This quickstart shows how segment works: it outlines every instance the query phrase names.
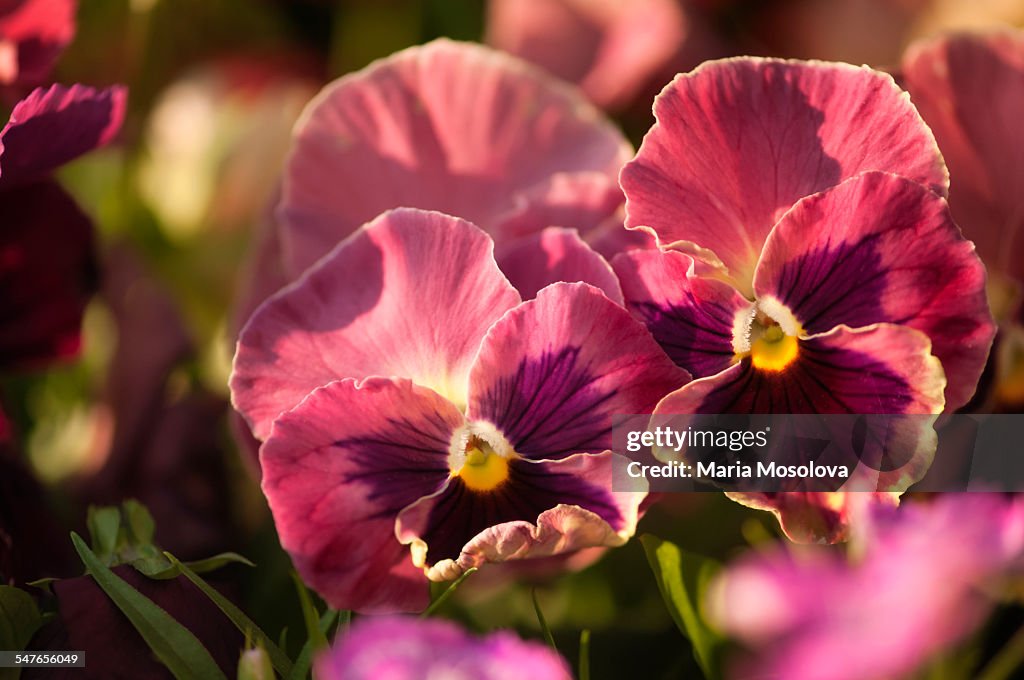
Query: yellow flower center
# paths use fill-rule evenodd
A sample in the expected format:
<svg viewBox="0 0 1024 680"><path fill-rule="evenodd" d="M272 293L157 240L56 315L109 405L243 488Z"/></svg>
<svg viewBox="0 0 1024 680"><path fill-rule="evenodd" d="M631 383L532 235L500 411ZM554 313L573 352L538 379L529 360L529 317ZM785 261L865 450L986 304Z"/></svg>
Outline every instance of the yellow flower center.
<svg viewBox="0 0 1024 680"><path fill-rule="evenodd" d="M449 457L449 468L452 476L460 478L466 487L472 491L483 493L493 491L506 482L510 475L509 462L516 454L505 438L489 423L478 422L467 425L453 436Z"/></svg>
<svg viewBox="0 0 1024 680"><path fill-rule="evenodd" d="M759 370L771 372L779 372L788 367L797 357L799 353L798 341L796 337L787 334L778 326L769 326L751 344L750 354L753 367Z"/></svg>

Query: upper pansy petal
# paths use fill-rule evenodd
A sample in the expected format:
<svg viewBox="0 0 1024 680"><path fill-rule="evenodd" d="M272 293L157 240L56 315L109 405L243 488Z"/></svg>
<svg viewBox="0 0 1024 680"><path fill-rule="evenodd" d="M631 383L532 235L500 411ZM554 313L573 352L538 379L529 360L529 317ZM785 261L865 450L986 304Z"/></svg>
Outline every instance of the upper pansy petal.
<svg viewBox="0 0 1024 680"><path fill-rule="evenodd" d="M603 172L591 171L587 172L567 172L555 174L526 190L515 195L514 205L506 212L494 218L492 232L496 239L501 241L531 235L547 227L554 226L573 228L588 238L610 221L621 223L619 216L625 199L616 179Z"/></svg>
<svg viewBox="0 0 1024 680"><path fill-rule="evenodd" d="M1020 122L1024 115L1024 32L1007 30L987 34L946 36L913 44L908 50L902 65L904 82L923 118L932 128L948 165L951 177L950 206L957 222L977 245L979 253L989 268L1024 282L1024 197L1019 189L1024 183L1024 156L1019 152L1024 136Z"/></svg>
<svg viewBox="0 0 1024 680"><path fill-rule="evenodd" d="M778 218L798 200L867 170L880 170L900 174L944 194L948 185L946 170L933 137L906 96L886 74L845 64L753 58L737 58L707 62L688 74L679 75L657 98L653 110L658 121L647 135L635 159L624 167L620 178L627 197L627 227L653 229L662 245L685 241L713 251L736 280L747 283L765 239Z"/></svg>
<svg viewBox="0 0 1024 680"><path fill-rule="evenodd" d="M376 375L408 377L418 384L434 388L457 404L466 404L469 368L490 325L521 299L494 262L492 239L471 224L450 216L412 209L398 209L382 215L341 244L299 280L270 298L253 316L240 335L231 382L234 405L249 421L257 438L265 438L275 417L293 406L316 387L340 378Z"/></svg>
<svg viewBox="0 0 1024 680"><path fill-rule="evenodd" d="M535 298L512 310L490 328L470 373L468 418L493 422L518 454L533 459L559 459L578 452L599 452L611 448L612 415L649 412L662 396L685 383L690 375L673 364L642 325L597 289L582 283L556 283L542 290Z"/></svg>
<svg viewBox="0 0 1024 680"><path fill-rule="evenodd" d="M718 280L698 276L692 258L677 251L636 250L614 257L613 266L623 287L627 310L644 324L676 364L684 368L697 378L709 376L726 369L734 363L736 352L734 341L737 325L743 326L751 317L752 303L727 284Z"/></svg>
<svg viewBox="0 0 1024 680"><path fill-rule="evenodd" d="M908 326L927 334L947 376L946 410L956 410L971 398L985 365L995 331L985 292L985 267L952 220L945 201L917 183L889 174L871 172L849 180L832 189L802 200L781 219L767 240L753 284L760 304L770 298L783 303L806 333L823 333L841 324L858 327L884 322Z"/></svg>
<svg viewBox="0 0 1024 680"><path fill-rule="evenodd" d="M425 547L425 564L429 565L428 576L437 580L451 579L466 569L486 563L549 556L589 547L622 545L635 530L639 505L645 493L617 493L612 491L612 452L578 454L556 461L534 461L518 458L509 461L509 476L503 484L487 492L473 491L455 477L444 490L405 509L398 519L398 536L404 542L419 546L413 550L421 555Z"/></svg>
<svg viewBox="0 0 1024 680"><path fill-rule="evenodd" d="M940 362L930 352L930 342L924 334L909 328L887 324L878 324L867 328L851 329L841 326L825 334L799 340L796 353L790 364L781 370L762 370L754 367L749 357L718 374L691 382L666 397L659 403L655 414L775 413L810 414L818 413L881 414L936 414L942 411L945 380Z"/></svg>
<svg viewBox="0 0 1024 680"><path fill-rule="evenodd" d="M672 0L490 0L488 15L488 42L501 49L536 63L560 78L579 84L591 99L602 106L614 108L627 103L657 70L665 66L685 39L686 29L681 7Z"/></svg>
<svg viewBox="0 0 1024 680"><path fill-rule="evenodd" d="M485 47L442 39L397 53L329 86L312 102L297 125L294 145L286 167L281 208L287 262L292 273L300 272L360 224L389 208L407 206L439 210L471 220L490 231L496 219L515 207L518 195L562 172L598 171L613 179L631 150L621 133L577 92L518 60Z"/></svg>
<svg viewBox="0 0 1024 680"><path fill-rule="evenodd" d="M260 452L263 491L268 500L283 548L288 551L298 572L333 608L365 612L416 611L430 603L424 574L408 559L408 550L395 539L395 521L403 508L443 488L448 478L447 456L452 433L465 422L458 409L435 393L405 380L370 378L360 383L350 379L332 383L313 392L299 406L280 417Z"/></svg>
<svg viewBox="0 0 1024 680"><path fill-rule="evenodd" d="M99 90L77 84L68 87L56 84L46 88L38 88L16 105L7 124L0 133L0 186L6 188L15 183L25 182L47 175L61 165L93 149L107 144L120 129L124 116L128 91L120 85Z"/></svg>
<svg viewBox="0 0 1024 680"><path fill-rule="evenodd" d="M75 24L76 0L23 0L0 8L0 54L4 54L0 67L0 85L35 85L46 79L57 59L73 38L76 28Z"/></svg>
<svg viewBox="0 0 1024 680"><path fill-rule="evenodd" d="M50 180L20 187L17 192L0 192L0 296L3 300L3 311L0 317L0 368L32 366L51 359L76 355L80 346L80 324L85 307L96 285L96 265L94 260L92 224L67 193Z"/></svg>
<svg viewBox="0 0 1024 680"><path fill-rule="evenodd" d="M551 227L506 247L498 259L499 266L524 299L532 299L543 288L552 283L561 282L586 282L602 290L610 299L619 304L624 303L619 281L608 262L583 241L576 230Z"/></svg>

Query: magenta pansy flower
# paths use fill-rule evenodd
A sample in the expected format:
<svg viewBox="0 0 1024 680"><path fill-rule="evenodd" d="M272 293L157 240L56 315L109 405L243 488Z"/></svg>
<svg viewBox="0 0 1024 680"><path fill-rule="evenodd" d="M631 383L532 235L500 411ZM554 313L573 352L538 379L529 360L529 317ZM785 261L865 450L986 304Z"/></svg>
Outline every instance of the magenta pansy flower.
<svg viewBox="0 0 1024 680"><path fill-rule="evenodd" d="M369 611L418 610L428 603L427 579L445 580L482 563L558 554L584 547L622 544L634 530L641 494L611 493L611 416L616 413L650 412L661 396L684 383L689 375L673 364L640 324L597 288L581 283L553 283L526 303L496 265L491 238L470 223L438 213L401 208L382 215L352 235L293 284L272 297L254 315L240 335L231 382L233 402L263 444L260 454L264 488L283 544L303 578L335 607Z"/></svg>
<svg viewBox="0 0 1024 680"><path fill-rule="evenodd" d="M591 100L604 108L619 108L631 101L656 73L667 67L686 39L687 27L682 7L674 0L489 0L487 21L487 43L536 64L561 79L578 84Z"/></svg>
<svg viewBox="0 0 1024 680"><path fill-rule="evenodd" d="M621 172L627 199L627 226L655 233L662 250L635 251L617 256L613 262L630 312L645 323L673 359L698 379L662 400L658 414L737 412L935 414L962 406L973 395L995 332L985 297L985 269L953 221L943 197L947 184L946 170L931 133L889 76L867 69L838 64L741 58L708 63L668 85L653 106L657 120L636 156ZM790 536L841 538L844 513L833 496L778 497L761 494L733 497L779 514ZM930 460L921 459L899 476L898 492L924 473ZM805 520L820 511L829 514L810 532Z"/></svg>
<svg viewBox="0 0 1024 680"><path fill-rule="evenodd" d="M38 88L16 105L6 126L0 132L0 261L0 290L6 305L0 322L0 366L28 366L76 353L79 346L79 329L82 312L95 283L91 222L51 175L59 166L111 140L123 121L126 92L121 86L100 90L79 85Z"/></svg>
<svg viewBox="0 0 1024 680"><path fill-rule="evenodd" d="M499 631L480 637L471 636L452 622L434 619L392 618L367 618L359 620L339 638L332 649L322 654L316 661L315 672L318 680L418 680L422 678L439 678L485 680L571 680L572 675L566 662L557 652L542 644L521 640L511 632Z"/></svg>
<svg viewBox="0 0 1024 680"><path fill-rule="evenodd" d="M391 208L408 207L437 210L475 222L491 234L499 245L553 226L593 230L612 217L623 201L615 177L632 150L622 134L576 91L521 61L481 46L442 39L398 52L328 86L309 105L297 125L284 176L283 195L278 213L287 269L294 278L362 224Z"/></svg>
<svg viewBox="0 0 1024 680"><path fill-rule="evenodd" d="M734 669L736 677L777 677L795 680L859 680L907 676L933 656L946 652L980 626L1008 579L1019 577L1024 561L1024 509L1019 498L977 493L944 496L928 504L909 503L898 509L875 505L865 510L864 522L859 522L849 561L823 548L771 552L749 557L728 569L709 590L709 615L724 631L745 644L753 655Z"/></svg>
<svg viewBox="0 0 1024 680"><path fill-rule="evenodd" d="M5 85L33 86L45 80L57 59L74 37L77 0L8 0L0 5L0 84Z"/></svg>

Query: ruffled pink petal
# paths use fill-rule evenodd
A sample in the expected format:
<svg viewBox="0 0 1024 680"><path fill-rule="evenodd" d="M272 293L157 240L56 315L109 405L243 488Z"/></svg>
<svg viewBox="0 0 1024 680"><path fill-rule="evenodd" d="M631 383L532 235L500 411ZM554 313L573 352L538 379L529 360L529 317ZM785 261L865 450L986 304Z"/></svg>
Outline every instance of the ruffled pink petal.
<svg viewBox="0 0 1024 680"><path fill-rule="evenodd" d="M5 369L37 367L50 360L74 356L79 352L81 319L88 301L96 286L96 264L94 258L92 224L66 192L53 182L45 181L20 187L15 191L0 191L0 297L3 301L0 317L0 367Z"/></svg>
<svg viewBox="0 0 1024 680"><path fill-rule="evenodd" d="M753 283L758 300L770 297L783 303L807 333L824 333L841 324L857 328L883 322L905 325L925 333L932 340L932 352L940 359L947 377L946 410L953 411L971 399L986 362L995 331L985 292L985 267L952 220L945 201L918 184L886 173L868 173L804 200L785 215L768 238Z"/></svg>
<svg viewBox="0 0 1024 680"><path fill-rule="evenodd" d="M899 492L869 492L865 491L839 492L783 492L771 493L749 492L726 492L728 497L744 506L769 512L774 515L787 538L796 543L835 543L847 541L851 535L851 525L859 518L858 509L865 504L896 507L899 503Z"/></svg>
<svg viewBox="0 0 1024 680"><path fill-rule="evenodd" d="M0 185L5 188L45 176L61 165L93 149L108 144L120 128L124 117L127 95L126 87L116 86L99 90L76 84L69 87L56 84L46 88L38 88L16 105L7 124L0 133Z"/></svg>
<svg viewBox="0 0 1024 680"><path fill-rule="evenodd" d="M498 260L499 266L524 299L533 299L540 289L557 282L585 282L599 288L614 302L623 305L623 298L618 279L607 261L587 245L575 230L551 227L506 247Z"/></svg>
<svg viewBox="0 0 1024 680"><path fill-rule="evenodd" d="M519 454L532 459L559 459L578 452L597 453L611 448L612 417L617 414L649 413L661 397L688 381L690 375L674 364L640 323L596 288L583 283L556 283L540 291L536 298L509 312L489 330L471 371L467 416L472 420L484 420L494 424Z"/></svg>
<svg viewBox="0 0 1024 680"><path fill-rule="evenodd" d="M0 9L0 53L5 54L0 66L0 85L12 85L33 86L45 80L60 55L71 41L75 33L76 0L22 0L9 3Z"/></svg>
<svg viewBox="0 0 1024 680"><path fill-rule="evenodd" d="M613 258L613 266L622 284L627 308L633 316L643 323L676 364L684 368L697 378L713 375L733 365L736 354L733 343L736 326L748 322L753 304L726 283L697 275L695 262L691 257L675 251L637 250Z"/></svg>
<svg viewBox="0 0 1024 680"><path fill-rule="evenodd" d="M765 239L778 218L798 200L870 169L897 173L945 195L949 180L933 137L905 95L887 74L851 65L752 58L735 58L707 63L688 74L677 77L658 97L653 108L658 122L647 135L635 159L622 170L621 182L627 197L627 227L653 229L662 245L681 242L712 251L738 282L747 283Z"/></svg>
<svg viewBox="0 0 1024 680"><path fill-rule="evenodd" d="M298 123L295 143L285 171L284 194L280 210L289 271L296 275L365 221L388 209L403 206L440 210L472 221L489 230L496 229L495 219L515 208L522 194L548 181L554 174L597 171L613 179L629 154L629 145L615 127L577 93L515 59L477 45L440 40L405 50L333 83L316 98Z"/></svg>
<svg viewBox="0 0 1024 680"><path fill-rule="evenodd" d="M1019 188L1024 185L1024 157L1018 152L1024 141L1021 122L1024 117L1024 33L1009 30L981 35L956 35L916 43L908 50L902 66L904 82L921 114L934 132L949 168L951 179L950 204L954 217L966 235L977 244L979 253L989 268L1024 282L1024 196Z"/></svg>
<svg viewBox="0 0 1024 680"><path fill-rule="evenodd" d="M557 555L589 547L622 545L635 531L639 506L646 493L612 493L613 454L609 451L598 454L578 454L556 461L514 461L510 477L502 487L484 494L461 490L455 479L448 488L409 507L400 514L397 527L400 539L425 551L429 577L435 580L450 580L469 568L484 564Z"/></svg>
<svg viewBox="0 0 1024 680"><path fill-rule="evenodd" d="M491 0L489 4L487 40L492 45L539 65L560 78L578 84L593 102L608 108L616 108L628 103L648 82L651 77L669 62L685 39L686 28L682 10L675 0Z"/></svg>
<svg viewBox="0 0 1024 680"><path fill-rule="evenodd" d="M405 380L372 378L359 383L353 380L337 381L313 392L300 405L277 420L261 450L262 488L271 508L282 546L290 555L298 573L334 608L371 612L417 611L430 603L424 573L413 565L406 549L395 537L395 522L400 510L443 487L448 477L447 455L452 434L464 421L459 409L432 391Z"/></svg>
<svg viewBox="0 0 1024 680"><path fill-rule="evenodd" d="M345 241L294 284L276 294L258 309L241 333L230 383L235 407L247 418L257 438L265 438L276 415L294 406L313 389L336 379L376 375L408 377L418 384L434 388L458 404L466 404L469 367L489 326L521 299L498 268L493 258L491 238L467 222L438 213L402 208L384 214Z"/></svg>

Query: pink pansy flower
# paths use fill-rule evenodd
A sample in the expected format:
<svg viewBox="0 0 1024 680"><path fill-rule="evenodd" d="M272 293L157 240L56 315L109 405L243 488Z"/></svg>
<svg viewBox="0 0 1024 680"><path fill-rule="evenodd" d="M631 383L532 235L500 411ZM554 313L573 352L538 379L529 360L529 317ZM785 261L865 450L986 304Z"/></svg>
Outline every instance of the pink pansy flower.
<svg viewBox="0 0 1024 680"><path fill-rule="evenodd" d="M34 86L45 80L57 59L74 37L77 0L4 0L0 5L0 85Z"/></svg>
<svg viewBox="0 0 1024 680"><path fill-rule="evenodd" d="M352 235L293 284L273 296L254 315L240 335L231 382L233 402L260 440L263 484L283 544L301 575L335 607L364 611L416 611L428 603L427 579L445 580L481 563L558 554L584 547L622 544L634 530L641 494L611 493L611 414L648 411L661 396L688 380L640 325L598 289L583 283L553 283L526 303L496 265L491 238L470 223L435 212L399 208L381 216Z"/></svg>
<svg viewBox="0 0 1024 680"><path fill-rule="evenodd" d="M79 85L68 87L55 85L37 89L16 105L7 124L0 133L0 287L5 309L0 320L0 367L26 366L77 353L79 345L79 329L82 312L94 285L91 223L71 198L50 176L61 165L111 140L123 121L126 92L120 87L97 90Z"/></svg>
<svg viewBox="0 0 1024 680"><path fill-rule="evenodd" d="M488 5L487 43L541 66L561 79L578 84L591 100L604 108L618 108L629 103L642 87L674 57L686 38L687 28L682 8L676 0L491 0Z"/></svg>
<svg viewBox="0 0 1024 680"><path fill-rule="evenodd" d="M413 207L440 211L472 221L487 230L499 245L556 226L592 231L614 216L623 199L615 177L632 150L622 134L577 92L519 60L478 45L441 40L406 49L329 85L307 108L296 127L293 147L286 166L279 216L286 269L294 278L362 224L393 207Z"/></svg>
<svg viewBox="0 0 1024 680"><path fill-rule="evenodd" d="M571 680L572 675L566 662L557 652L540 643L523 641L510 632L499 631L483 637L471 636L452 622L433 619L424 620L408 618L368 618L358 620L333 646L316 660L315 668L317 680L419 680L425 678L443 678L454 680Z"/></svg>
<svg viewBox="0 0 1024 680"><path fill-rule="evenodd" d="M975 630L989 611L1004 579L1019 577L1024 561L1024 506L1019 498L979 493L943 496L931 504L907 504L898 509L875 506L866 510L848 561L823 548L772 552L749 557L728 569L709 589L709 615L725 631L753 650L753 657L734 668L736 677L775 677L796 680L867 680L908 676L931 657L944 652Z"/></svg>
<svg viewBox="0 0 1024 680"><path fill-rule="evenodd" d="M1014 318L1024 316L1024 199L1019 188L1024 185L1024 156L1020 152L1024 114L1024 32L1007 30L984 34L947 36L914 43L906 54L902 67L903 81L926 122L932 127L951 174L950 209L965 234L977 243L978 252L990 271L989 297L995 316L1003 323L994 375L994 392L998 400L1010 408L1024 406L1024 324Z"/></svg>
<svg viewBox="0 0 1024 680"><path fill-rule="evenodd" d="M637 155L621 172L627 199L627 226L653 232L663 249L624 253L613 260L630 311L645 324L677 363L699 379L665 398L657 413L938 413L960 407L972 396L995 332L984 295L985 270L969 242L962 238L942 198L947 182L945 167L930 132L889 75L846 65L743 58L709 63L671 83L654 103L657 120ZM790 536L837 540L844 530L841 496L809 495L801 498L759 495L733 497L779 514ZM900 490L925 471L928 460L920 460L901 479ZM811 532L806 523L816 512L826 515Z"/></svg>

